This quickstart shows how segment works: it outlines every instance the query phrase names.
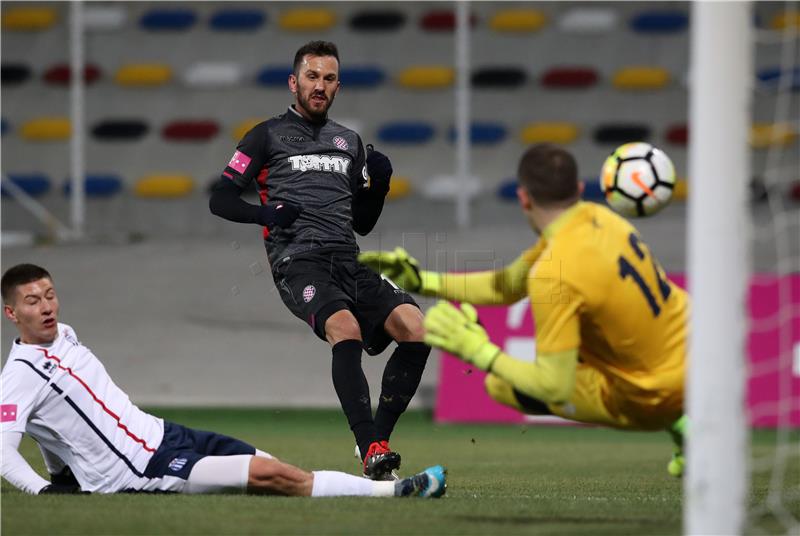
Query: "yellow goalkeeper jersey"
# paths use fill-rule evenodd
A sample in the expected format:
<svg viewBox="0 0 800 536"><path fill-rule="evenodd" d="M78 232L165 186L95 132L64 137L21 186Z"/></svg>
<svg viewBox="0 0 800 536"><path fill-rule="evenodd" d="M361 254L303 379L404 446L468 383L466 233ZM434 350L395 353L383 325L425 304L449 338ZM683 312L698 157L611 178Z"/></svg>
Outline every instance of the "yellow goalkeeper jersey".
<svg viewBox="0 0 800 536"><path fill-rule="evenodd" d="M687 294L667 279L662 269L631 223L607 208L593 203L579 202L564 213L544 230L539 243L525 253L530 257L536 250L541 251L528 274L527 287L536 327L537 353L556 353L578 348L580 359L609 378L616 400L649 408L680 407L682 403L688 308ZM626 408L608 408L624 412Z"/></svg>

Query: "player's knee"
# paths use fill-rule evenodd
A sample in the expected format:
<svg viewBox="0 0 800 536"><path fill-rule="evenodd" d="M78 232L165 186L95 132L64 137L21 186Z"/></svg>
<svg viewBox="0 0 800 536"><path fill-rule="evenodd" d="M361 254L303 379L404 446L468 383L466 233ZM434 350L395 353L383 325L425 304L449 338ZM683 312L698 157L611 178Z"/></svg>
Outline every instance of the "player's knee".
<svg viewBox="0 0 800 536"><path fill-rule="evenodd" d="M402 304L395 308L386 320L385 329L397 342L420 342L424 340L424 316L419 308L410 304Z"/></svg>
<svg viewBox="0 0 800 536"><path fill-rule="evenodd" d="M248 490L255 493L296 496L310 495L313 478L311 474L296 467L279 461L273 458L271 459L255 456L251 459L248 482Z"/></svg>

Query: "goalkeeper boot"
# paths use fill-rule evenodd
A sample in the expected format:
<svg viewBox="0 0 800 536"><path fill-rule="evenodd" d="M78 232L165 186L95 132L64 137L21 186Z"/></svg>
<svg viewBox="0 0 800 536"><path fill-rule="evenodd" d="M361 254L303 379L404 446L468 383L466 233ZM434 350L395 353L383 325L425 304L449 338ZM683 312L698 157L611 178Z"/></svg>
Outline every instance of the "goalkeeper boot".
<svg viewBox="0 0 800 536"><path fill-rule="evenodd" d="M372 442L363 461L363 476L372 480L397 480L398 478L395 472L400 466L401 458L399 454L390 450L388 441Z"/></svg>
<svg viewBox="0 0 800 536"><path fill-rule="evenodd" d="M446 480L447 471L442 465L438 465L426 469L422 472L399 481L395 483L395 496L402 497L416 496L426 498L438 498L444 495L447 489Z"/></svg>
<svg viewBox="0 0 800 536"><path fill-rule="evenodd" d="M674 443L674 448L672 457L667 466L668 473L672 476L679 478L683 476L685 465L685 458L683 449L685 436L688 431L688 417L684 415L674 423L668 430Z"/></svg>

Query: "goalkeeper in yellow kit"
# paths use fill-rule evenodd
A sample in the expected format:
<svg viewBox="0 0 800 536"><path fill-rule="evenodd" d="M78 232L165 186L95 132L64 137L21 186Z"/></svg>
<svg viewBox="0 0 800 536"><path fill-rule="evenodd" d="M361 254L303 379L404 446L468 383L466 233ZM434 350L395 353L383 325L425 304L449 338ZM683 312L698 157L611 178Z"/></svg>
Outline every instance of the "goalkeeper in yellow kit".
<svg viewBox="0 0 800 536"><path fill-rule="evenodd" d="M528 414L552 414L571 420L633 430L668 430L677 444L668 470L678 477L683 469L682 439L687 423L682 417L687 336L688 294L670 282L634 227L627 220L601 205L580 201L581 189L573 156L554 145L542 144L531 147L520 160L518 199L531 228L541 236L535 245L502 270L465 273L441 273L425 271L401 247L392 252L363 252L360 260L407 290L462 302L460 309L443 300L426 312L424 342L451 353L487 372L485 387L492 399ZM536 360L532 362L511 357L490 341L470 303L489 305L513 303L529 296L536 332Z"/></svg>

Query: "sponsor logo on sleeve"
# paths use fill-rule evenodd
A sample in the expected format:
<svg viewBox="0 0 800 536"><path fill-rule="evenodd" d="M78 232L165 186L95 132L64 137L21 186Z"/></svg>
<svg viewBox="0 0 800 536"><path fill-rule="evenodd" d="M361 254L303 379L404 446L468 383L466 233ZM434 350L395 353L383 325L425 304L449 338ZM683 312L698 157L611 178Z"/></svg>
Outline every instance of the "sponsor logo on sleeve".
<svg viewBox="0 0 800 536"><path fill-rule="evenodd" d="M0 407L0 422L15 422L17 415L17 404L2 404Z"/></svg>
<svg viewBox="0 0 800 536"><path fill-rule="evenodd" d="M240 173L244 173L246 170L252 158L237 150L232 157L227 166L235 170Z"/></svg>

